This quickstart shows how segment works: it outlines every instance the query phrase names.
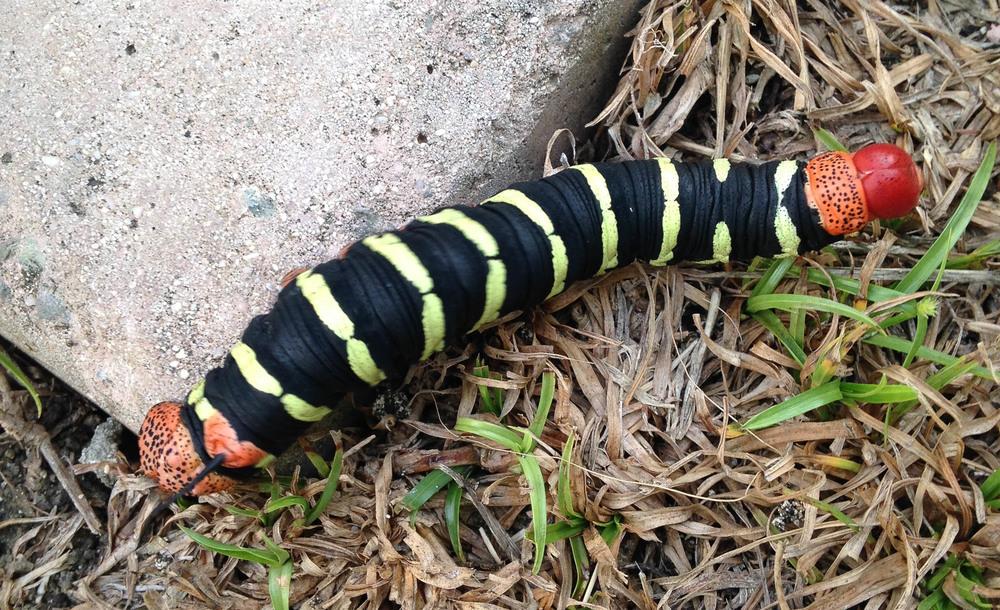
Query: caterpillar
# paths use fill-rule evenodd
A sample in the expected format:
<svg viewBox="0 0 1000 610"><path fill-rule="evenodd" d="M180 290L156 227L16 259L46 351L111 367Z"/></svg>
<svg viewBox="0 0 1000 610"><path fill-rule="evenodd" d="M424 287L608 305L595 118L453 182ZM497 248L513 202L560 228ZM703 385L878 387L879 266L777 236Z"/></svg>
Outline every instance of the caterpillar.
<svg viewBox="0 0 1000 610"><path fill-rule="evenodd" d="M448 207L416 219L401 229L364 238L346 248L339 257L289 278L269 313L255 317L222 363L191 390L184 402L161 402L149 411L140 430L141 469L167 492L199 495L221 491L269 463L348 392L402 376L410 366L506 313L536 306L578 280L590 278L638 260L657 266L687 261L726 261L802 254L823 247L863 228L871 219L900 217L914 209L924 181L910 157L894 144L872 144L853 154L830 151L807 161L778 161L755 165L718 160L682 164L665 159L573 166L541 180L515 184L479 205Z"/></svg>

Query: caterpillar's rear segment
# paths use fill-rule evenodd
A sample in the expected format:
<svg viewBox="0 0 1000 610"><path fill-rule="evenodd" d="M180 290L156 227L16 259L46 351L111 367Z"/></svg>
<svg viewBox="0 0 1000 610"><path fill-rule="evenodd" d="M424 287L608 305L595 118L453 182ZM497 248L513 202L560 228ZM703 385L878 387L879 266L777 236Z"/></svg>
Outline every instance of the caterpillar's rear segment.
<svg viewBox="0 0 1000 610"><path fill-rule="evenodd" d="M854 154L839 151L822 154L810 160L806 166L807 182L805 192L809 205L818 211L824 231L832 235L845 235L859 231L874 218L886 219L903 216L914 209L923 186L923 179L909 155L902 148L889 144L874 144L863 148Z"/></svg>
<svg viewBox="0 0 1000 610"><path fill-rule="evenodd" d="M190 431L183 421L181 404L174 402L161 402L154 406L147 414L140 431L139 443L141 466L145 474L156 481L160 488L171 493L176 493L199 475L205 466L195 447ZM235 479L216 473L209 473L190 490L192 496L219 492L236 483Z"/></svg>

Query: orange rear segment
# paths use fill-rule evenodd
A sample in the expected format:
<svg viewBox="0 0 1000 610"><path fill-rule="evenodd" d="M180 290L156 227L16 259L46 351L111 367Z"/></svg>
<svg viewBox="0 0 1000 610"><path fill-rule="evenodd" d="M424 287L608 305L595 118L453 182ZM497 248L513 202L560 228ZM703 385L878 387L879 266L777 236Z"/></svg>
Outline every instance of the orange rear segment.
<svg viewBox="0 0 1000 610"><path fill-rule="evenodd" d="M253 466L269 455L267 451L259 448L252 442L239 440L238 435L229 422L221 413L216 412L204 421L204 441L207 452L212 456L227 455L222 465L229 468L240 468Z"/></svg>
<svg viewBox="0 0 1000 610"><path fill-rule="evenodd" d="M809 205L818 211L823 229L831 235L844 235L859 231L871 220L863 186L850 154L838 151L825 153L811 159L806 166L807 182L805 189L806 197Z"/></svg>
<svg viewBox="0 0 1000 610"><path fill-rule="evenodd" d="M139 436L140 464L145 474L157 482L158 486L165 491L175 493L179 491L205 468L196 451L190 433L181 418L181 404L174 402L161 402L150 409L142 425ZM196 485L191 491L192 496L219 492L237 483L234 479L217 473L211 473Z"/></svg>

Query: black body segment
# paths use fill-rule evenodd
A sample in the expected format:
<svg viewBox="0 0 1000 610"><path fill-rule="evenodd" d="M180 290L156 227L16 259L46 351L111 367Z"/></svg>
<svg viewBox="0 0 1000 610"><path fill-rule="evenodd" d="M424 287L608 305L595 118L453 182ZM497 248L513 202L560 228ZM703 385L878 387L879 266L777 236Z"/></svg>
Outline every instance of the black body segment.
<svg viewBox="0 0 1000 610"><path fill-rule="evenodd" d="M255 318L221 368L211 371L184 406L189 427L221 412L240 437L273 454L280 453L345 393L403 375L408 367L503 314L537 305L572 283L639 260L659 265L688 261L724 261L797 254L822 247L838 239L822 230L817 212L809 207L804 192L804 163L789 161L753 166L719 161L688 164L655 160L573 167L538 181L516 184L478 206L446 208L417 219L401 230L365 238L348 248L341 259L326 262L297 277L281 293L271 313Z"/></svg>

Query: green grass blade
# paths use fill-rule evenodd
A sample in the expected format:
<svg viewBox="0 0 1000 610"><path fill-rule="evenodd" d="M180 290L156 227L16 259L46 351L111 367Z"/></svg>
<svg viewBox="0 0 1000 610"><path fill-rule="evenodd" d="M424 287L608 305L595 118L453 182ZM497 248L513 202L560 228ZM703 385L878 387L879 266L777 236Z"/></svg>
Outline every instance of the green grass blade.
<svg viewBox="0 0 1000 610"><path fill-rule="evenodd" d="M806 273L809 281L828 288L832 285L838 292L846 293L856 297L861 296L861 282L857 279L835 275L828 276L819 270L811 269ZM868 284L865 295L868 302L878 303L905 296L905 293L875 284ZM912 301L907 301L896 305L894 309L910 315L916 315L916 303Z"/></svg>
<svg viewBox="0 0 1000 610"><path fill-rule="evenodd" d="M502 399L502 390L484 385L479 385L478 388L481 399L482 410L499 417L502 411L503 400ZM474 376L484 379L499 379L498 375L491 374L488 366L485 365L478 359L473 370Z"/></svg>
<svg viewBox="0 0 1000 610"><path fill-rule="evenodd" d="M803 366L807 357L801 346L784 326L779 318L773 311L767 310L757 312L749 314L774 335L777 340L783 345L791 357L801 366Z"/></svg>
<svg viewBox="0 0 1000 610"><path fill-rule="evenodd" d="M917 315L916 330L911 344L911 348L906 354L902 366L909 369L917 355L918 348L922 345L926 337L929 317L925 315Z"/></svg>
<svg viewBox="0 0 1000 610"><path fill-rule="evenodd" d="M523 440L523 436L518 434L507 428L493 423L471 418L457 418L455 426L455 430L472 434L494 441L504 446L512 451L521 451Z"/></svg>
<svg viewBox="0 0 1000 610"><path fill-rule="evenodd" d="M788 329L791 336L796 345L804 345L804 341L807 317L807 313L805 309L800 309L791 313L790 316Z"/></svg>
<svg viewBox="0 0 1000 610"><path fill-rule="evenodd" d="M865 343L902 353L908 353L912 345L912 341L888 335L878 335L874 334L861 339ZM941 365L950 365L961 359L960 358L923 346L919 346L916 352L918 357ZM974 375L985 379L994 380L993 374L987 369L978 365L971 368L968 372Z"/></svg>
<svg viewBox="0 0 1000 610"><path fill-rule="evenodd" d="M772 426L797 416L814 410L842 399L843 395L840 389L841 382L834 380L785 400L752 417L739 428L743 430L756 430Z"/></svg>
<svg viewBox="0 0 1000 610"><path fill-rule="evenodd" d="M465 557L461 542L460 531L460 512L461 500L463 493L462 487L453 482L448 487L445 502L445 518L446 524L453 550L460 562L465 562Z"/></svg>
<svg viewBox="0 0 1000 610"><path fill-rule="evenodd" d="M1000 498L1000 469L996 469L981 485L981 489L986 501L992 501Z"/></svg>
<svg viewBox="0 0 1000 610"><path fill-rule="evenodd" d="M817 269L808 269L807 274L807 280L812 283L827 288L834 288L839 292L846 293L858 297L861 292L861 282L856 279L839 275L829 275ZM904 293L875 284L868 284L866 292L866 297L868 301L876 303L905 296ZM911 317L916 314L916 302L908 301L897 305L894 309L911 315ZM797 270L789 269L785 276L792 278L797 277ZM779 263L771 263L768 272L774 267Z"/></svg>
<svg viewBox="0 0 1000 610"><path fill-rule="evenodd" d="M303 449L303 452L312 465L317 471L320 478L328 478L330 474L330 467L322 456L310 447L307 446L301 438L300 443Z"/></svg>
<svg viewBox="0 0 1000 610"><path fill-rule="evenodd" d="M280 561L284 562L290 560L290 554L286 551L278 546L262 531L260 533L266 546Z"/></svg>
<svg viewBox="0 0 1000 610"><path fill-rule="evenodd" d="M920 602L917 607L917 610L950 610L956 607L952 604L941 590L936 590Z"/></svg>
<svg viewBox="0 0 1000 610"><path fill-rule="evenodd" d="M947 269L982 269L986 261L1000 257L1000 240L995 240L984 245L976 249L972 252L966 255L949 260L947 264Z"/></svg>
<svg viewBox="0 0 1000 610"><path fill-rule="evenodd" d="M962 567L955 572L955 577L956 587L959 594L963 599L977 609L988 610L992 607L987 603L974 591L975 587L982 586L983 584L980 571L974 566L968 563L964 563Z"/></svg>
<svg viewBox="0 0 1000 610"><path fill-rule="evenodd" d="M752 313L769 309L775 309L792 312L803 309L821 311L846 317L881 330L876 322L870 317L851 306L824 298L808 295L786 294L772 294L749 298L747 302L747 310Z"/></svg>
<svg viewBox="0 0 1000 610"><path fill-rule="evenodd" d="M438 492L453 481L447 474L441 471L436 470L429 473L405 495L401 503L405 507L413 513L414 513L428 501Z"/></svg>
<svg viewBox="0 0 1000 610"><path fill-rule="evenodd" d="M300 506L305 512L310 508L308 500L300 496L293 495L284 497L272 502L270 502L262 509L262 513L269 515L275 513L292 506Z"/></svg>
<svg viewBox="0 0 1000 610"><path fill-rule="evenodd" d="M289 610L290 596L290 589L293 566L292 562L287 561L278 566L272 566L269 568L268 581L268 588L271 601L274 610Z"/></svg>
<svg viewBox="0 0 1000 610"><path fill-rule="evenodd" d="M926 582L926 586L929 588L936 588L942 585L949 572L960 567L961 559L955 555L950 555Z"/></svg>
<svg viewBox="0 0 1000 610"><path fill-rule="evenodd" d="M342 470L343 458L343 449L338 449L331 464L325 469L328 471L326 484L320 498L312 509L307 511L304 521L304 525L309 526L323 513L331 500L336 490L340 475Z"/></svg>
<svg viewBox="0 0 1000 610"><path fill-rule="evenodd" d="M540 438L544 429L554 396L555 380L555 375L550 372L542 374L542 386L540 392L538 407L536 414L529 427L529 429L534 437Z"/></svg>
<svg viewBox="0 0 1000 610"><path fill-rule="evenodd" d="M583 531L589 526L589 522L582 518L575 518L570 521L561 521L548 525L546 531L546 544L550 544L565 539L575 536ZM533 532L530 537L530 539L535 542Z"/></svg>
<svg viewBox="0 0 1000 610"><path fill-rule="evenodd" d="M282 550L286 557L269 550L249 549L215 541L182 525L177 526L197 543L208 550L220 554L238 559L257 562L265 565L276 566L284 562L287 558L287 553Z"/></svg>
<svg viewBox="0 0 1000 610"><path fill-rule="evenodd" d="M622 531L622 519L617 513L609 524L598 527L601 537L608 546L610 548L614 543L617 538Z"/></svg>
<svg viewBox="0 0 1000 610"><path fill-rule="evenodd" d="M437 493L453 481L449 475L439 470L431 471L407 493L400 504L412 513L416 513L419 509ZM471 467L467 465L454 468L453 471L463 474Z"/></svg>
<svg viewBox="0 0 1000 610"><path fill-rule="evenodd" d="M848 151L831 133L824 129L817 129L812 132L818 141L831 151L848 152Z"/></svg>
<svg viewBox="0 0 1000 610"><path fill-rule="evenodd" d="M255 519L259 519L261 512L262 511L258 510L244 509L229 505L225 505L223 508L232 515L248 517Z"/></svg>
<svg viewBox="0 0 1000 610"><path fill-rule="evenodd" d="M278 516L273 512L261 511L260 519L262 524L265 528L273 525ZM282 485L279 483L270 487L270 499L268 505L279 501L282 491Z"/></svg>
<svg viewBox="0 0 1000 610"><path fill-rule="evenodd" d="M805 495L804 499L819 509L827 512L855 532L860 531L860 528L853 519L832 505L817 499Z"/></svg>
<svg viewBox="0 0 1000 610"><path fill-rule="evenodd" d="M36 405L38 418L42 416L42 406L40 398L29 379L15 362L6 352L0 349L0 364L20 385L26 389Z"/></svg>
<svg viewBox="0 0 1000 610"><path fill-rule="evenodd" d="M795 261L795 257L784 257L771 262L765 263L770 265L756 285L750 295L750 297L754 297L773 294L784 277L790 272Z"/></svg>
<svg viewBox="0 0 1000 610"><path fill-rule="evenodd" d="M960 376L972 372L977 365L973 362L967 360L963 357L950 364L945 366L937 372L926 378L926 382L934 389L939 390Z"/></svg>
<svg viewBox="0 0 1000 610"><path fill-rule="evenodd" d="M571 431L562 451L557 482L557 498L559 505L560 512L567 517L577 517L581 516L574 508L572 495L571 482L572 454L575 441L575 437L572 431Z"/></svg>
<svg viewBox="0 0 1000 610"><path fill-rule="evenodd" d="M997 150L997 143L993 142L989 146L985 156L970 183L966 193L955 212L934 243L905 277L893 287L897 291L909 294L917 291L934 272L945 265L948 255L963 234L985 192L993 169Z"/></svg>
<svg viewBox="0 0 1000 610"><path fill-rule="evenodd" d="M900 385L889 385L885 383L875 384L864 384L845 382L840 382L840 388L844 400L874 404L885 404L902 402L916 399L918 393L912 387Z"/></svg>
<svg viewBox="0 0 1000 610"><path fill-rule="evenodd" d="M534 456L518 454L518 458L522 471L528 484L532 515L532 525L535 544L535 558L532 570L532 574L539 574L544 558L547 523L546 489L539 465Z"/></svg>
<svg viewBox="0 0 1000 610"><path fill-rule="evenodd" d="M587 551L585 542L581 536L573 536L569 541L575 572L575 583L573 591L573 597L579 599L584 592L587 584L586 577L586 570L590 568L589 555Z"/></svg>

